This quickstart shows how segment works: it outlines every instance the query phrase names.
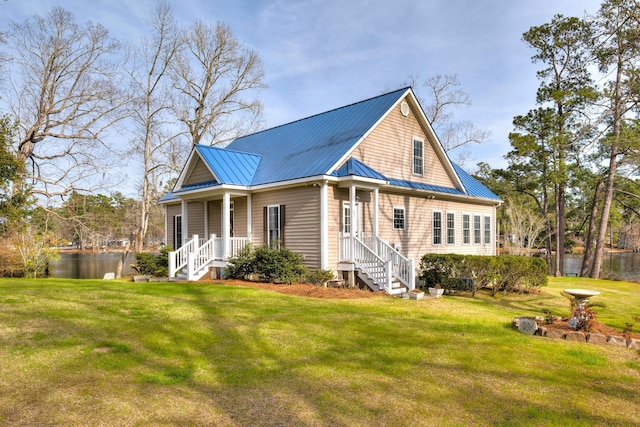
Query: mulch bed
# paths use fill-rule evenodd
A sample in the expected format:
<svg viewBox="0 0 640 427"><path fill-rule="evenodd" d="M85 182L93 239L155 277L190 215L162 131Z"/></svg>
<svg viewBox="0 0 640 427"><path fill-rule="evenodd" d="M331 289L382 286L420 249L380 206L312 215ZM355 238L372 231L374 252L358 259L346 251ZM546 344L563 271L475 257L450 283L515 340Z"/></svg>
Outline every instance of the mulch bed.
<svg viewBox="0 0 640 427"><path fill-rule="evenodd" d="M635 332L627 333L612 327L602 324L596 320L594 320L588 333L597 333L606 336L622 336L629 340L631 338L636 339L640 339L640 333ZM540 326L544 326L548 329L560 329L566 332L571 332L575 330L568 326L570 318L567 317L549 324L540 323Z"/></svg>
<svg viewBox="0 0 640 427"><path fill-rule="evenodd" d="M285 294L310 297L319 298L344 299L351 299L368 298L384 296L382 293L375 293L370 291L359 289L339 288L325 287L306 284L278 284L249 281L235 280L221 280L203 279L199 282L213 283L227 285L252 287L266 289Z"/></svg>

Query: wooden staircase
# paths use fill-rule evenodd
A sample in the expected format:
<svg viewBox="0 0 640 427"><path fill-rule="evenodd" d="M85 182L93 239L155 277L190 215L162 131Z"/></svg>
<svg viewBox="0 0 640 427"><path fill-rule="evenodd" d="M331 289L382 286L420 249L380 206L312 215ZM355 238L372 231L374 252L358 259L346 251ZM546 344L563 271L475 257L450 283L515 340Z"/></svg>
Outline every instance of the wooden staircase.
<svg viewBox="0 0 640 427"><path fill-rule="evenodd" d="M413 260L409 260L393 247L375 236L361 239L354 236L340 236L340 260L353 263L354 271L359 279L374 291L383 291L393 295L398 295L415 289L415 274Z"/></svg>

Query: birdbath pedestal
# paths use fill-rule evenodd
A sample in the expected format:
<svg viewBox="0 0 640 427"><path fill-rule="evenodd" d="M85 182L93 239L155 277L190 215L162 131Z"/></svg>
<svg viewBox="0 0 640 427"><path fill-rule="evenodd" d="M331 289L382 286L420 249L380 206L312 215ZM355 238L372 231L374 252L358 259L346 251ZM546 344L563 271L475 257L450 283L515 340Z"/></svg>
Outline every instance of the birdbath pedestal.
<svg viewBox="0 0 640 427"><path fill-rule="evenodd" d="M576 308L582 307L588 303L588 298L595 296L600 294L600 292L591 290L579 289L565 289L564 292L574 297Z"/></svg>
<svg viewBox="0 0 640 427"><path fill-rule="evenodd" d="M588 298L595 296L600 294L600 292L590 290L580 289L565 289L564 292L570 295L574 298L575 308L572 314L572 317L569 322L569 326L573 329L577 329L581 321L589 320L589 315L583 310L588 302Z"/></svg>

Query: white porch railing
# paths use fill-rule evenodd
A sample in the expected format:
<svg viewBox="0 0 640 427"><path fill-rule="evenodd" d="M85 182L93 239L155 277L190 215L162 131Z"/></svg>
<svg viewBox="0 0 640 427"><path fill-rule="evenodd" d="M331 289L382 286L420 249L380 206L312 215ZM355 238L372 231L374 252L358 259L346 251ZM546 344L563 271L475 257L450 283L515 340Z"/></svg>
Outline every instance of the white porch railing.
<svg viewBox="0 0 640 427"><path fill-rule="evenodd" d="M187 280L197 280L206 274L207 269L212 261L227 261L228 258L237 256L240 250L250 243L250 239L246 237L233 237L229 239L229 245L226 257L224 253L224 238L212 234L208 240L201 239L198 235L193 235L192 239L188 240L184 245L177 250L169 253L169 277L175 277L179 271L186 267Z"/></svg>
<svg viewBox="0 0 640 427"><path fill-rule="evenodd" d="M364 236L360 239L352 236L339 235L339 256L341 261L354 262L360 268L366 271L375 280L385 280L378 284L386 289L390 289L392 278L395 278L403 284L410 290L415 289L415 275L414 262L404 256L396 249L378 237L376 236ZM376 258L366 253L367 252L362 246L366 247ZM382 274L378 270L384 268L385 278L383 279ZM391 279L387 281L386 274L390 275Z"/></svg>

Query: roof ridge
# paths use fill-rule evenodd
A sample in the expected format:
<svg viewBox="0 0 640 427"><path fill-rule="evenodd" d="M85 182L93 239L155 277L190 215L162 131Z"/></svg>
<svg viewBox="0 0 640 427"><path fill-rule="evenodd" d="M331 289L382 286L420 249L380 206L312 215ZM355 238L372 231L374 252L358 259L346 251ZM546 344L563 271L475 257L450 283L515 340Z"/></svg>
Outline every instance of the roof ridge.
<svg viewBox="0 0 640 427"><path fill-rule="evenodd" d="M386 96L399 92L405 92L409 89L411 89L411 85L406 87L388 92L346 105L328 110L308 116L289 122L285 123L265 129L252 133L240 136L231 141L232 143L236 140L251 136L260 134L269 131L294 124L300 122L337 111L345 109L360 104L364 103Z"/></svg>

